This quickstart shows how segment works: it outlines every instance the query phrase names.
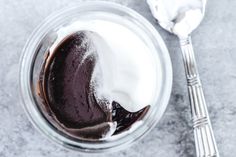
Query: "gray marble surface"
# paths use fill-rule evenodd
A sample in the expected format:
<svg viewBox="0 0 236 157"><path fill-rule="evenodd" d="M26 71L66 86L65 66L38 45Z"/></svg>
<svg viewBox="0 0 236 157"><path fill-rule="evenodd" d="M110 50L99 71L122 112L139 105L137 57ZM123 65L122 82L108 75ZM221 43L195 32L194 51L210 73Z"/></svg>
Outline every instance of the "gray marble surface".
<svg viewBox="0 0 236 157"><path fill-rule="evenodd" d="M48 140L34 129L23 111L19 96L18 85L19 59L23 47L32 30L47 16L54 11L66 6L76 4L80 0L19 0L0 0L0 157L63 157L67 156L74 157L85 157L87 156L72 151L66 150ZM236 151L236 90L236 30L236 15L235 11L236 5L236 1L230 0L213 0L208 2L206 16L202 24L193 34L193 42L196 53L196 56L205 93L206 99L208 104L213 127L221 156L226 157L235 157ZM143 139L133 146L125 150L111 155L114 157L141 157L145 156L150 157L195 157L194 148L193 133L191 129L190 112L183 66L180 50L176 37L162 30L155 22L144 0L111 0L132 8L148 19L157 29L167 44L173 64L174 75L173 90L167 111L159 124ZM102 156L107 157L112 154L106 154L102 155L94 155L94 157Z"/></svg>

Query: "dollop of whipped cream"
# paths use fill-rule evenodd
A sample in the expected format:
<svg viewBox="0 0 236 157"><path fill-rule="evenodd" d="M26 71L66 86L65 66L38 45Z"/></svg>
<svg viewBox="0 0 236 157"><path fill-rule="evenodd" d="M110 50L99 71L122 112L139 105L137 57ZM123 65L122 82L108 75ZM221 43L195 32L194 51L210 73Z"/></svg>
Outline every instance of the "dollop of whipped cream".
<svg viewBox="0 0 236 157"><path fill-rule="evenodd" d="M125 109L130 112L135 112L140 110L149 105L152 105L155 97L157 74L156 61L145 42L135 33L125 26L113 22L102 20L93 20L88 22L78 21L74 22L68 26L60 28L57 32L58 37L50 49L50 52L53 53L57 45L67 36L78 31L88 31L91 33L87 33L88 37L92 39L96 50L98 59L93 72L92 78L96 96L98 100L102 100L106 99L110 108L113 101L117 102ZM91 52L87 52L89 56Z"/></svg>
<svg viewBox="0 0 236 157"><path fill-rule="evenodd" d="M205 10L205 6L206 0L147 0L147 2L150 8L153 15L158 21L161 26L170 32L174 33L180 37L185 37L189 35L200 23L201 22L204 15Z"/></svg>

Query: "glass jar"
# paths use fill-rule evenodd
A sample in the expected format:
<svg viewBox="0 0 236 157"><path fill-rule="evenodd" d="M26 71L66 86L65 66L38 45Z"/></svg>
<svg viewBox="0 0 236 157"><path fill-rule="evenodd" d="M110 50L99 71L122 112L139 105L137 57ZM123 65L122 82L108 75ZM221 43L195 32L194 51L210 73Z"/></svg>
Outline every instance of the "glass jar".
<svg viewBox="0 0 236 157"><path fill-rule="evenodd" d="M61 10L48 17L42 24L37 27L30 37L23 50L23 53L21 58L20 73L20 86L23 105L27 114L34 125L37 128L50 139L63 146L79 151L92 153L116 151L122 149L135 142L146 134L158 123L166 108L169 100L172 86L172 67L168 51L162 39L159 34L151 24L143 17L131 9L111 2L84 2L75 6ZM106 20L111 20L128 27L141 37L144 42L146 42L157 58L158 62L158 86L155 100L146 116L144 117L142 125L131 131L133 132L112 140L108 140L93 142L85 141L71 138L58 132L44 117L40 111L39 106L41 102L37 92L37 83L42 65L48 48L52 45L55 40L55 31L64 26L81 19L85 20L90 18L106 18Z"/></svg>

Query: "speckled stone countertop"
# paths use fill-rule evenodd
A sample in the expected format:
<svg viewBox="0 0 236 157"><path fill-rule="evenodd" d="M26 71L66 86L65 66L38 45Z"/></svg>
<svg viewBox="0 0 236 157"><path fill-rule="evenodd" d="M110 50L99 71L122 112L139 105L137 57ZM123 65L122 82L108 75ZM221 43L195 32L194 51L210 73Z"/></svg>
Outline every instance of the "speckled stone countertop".
<svg viewBox="0 0 236 157"><path fill-rule="evenodd" d="M23 110L20 102L18 78L19 66L19 58L23 47L30 34L37 25L47 16L54 11L66 6L76 4L80 0L19 0L0 0L0 157L86 157L86 155L64 149L48 140L34 129ZM206 16L200 27L194 32L192 38L197 60L206 98L208 104L213 127L221 156L224 157L235 157L236 151L236 64L236 14L235 10L236 6L236 1L228 0L220 1L216 0L208 1ZM113 157L195 157L193 134L191 127L189 102L187 93L186 84L180 49L176 37L166 32L160 28L152 17L148 7L144 0L111 0L134 9L148 19L156 28L160 33L164 40L169 50L173 65L174 76L172 93L168 108L160 123L143 139L133 146L123 151L112 154ZM92 155L95 157L102 156L109 157L111 154L106 154L102 155Z"/></svg>

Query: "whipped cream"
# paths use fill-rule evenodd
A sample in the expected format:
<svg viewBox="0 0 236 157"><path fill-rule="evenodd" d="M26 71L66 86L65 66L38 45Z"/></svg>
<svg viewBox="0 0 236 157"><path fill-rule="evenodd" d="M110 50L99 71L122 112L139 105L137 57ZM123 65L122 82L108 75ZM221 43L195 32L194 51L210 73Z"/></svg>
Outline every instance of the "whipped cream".
<svg viewBox="0 0 236 157"><path fill-rule="evenodd" d="M116 101L125 109L130 112L135 112L140 110L149 105L152 105L156 95L157 83L157 62L156 58L143 40L134 32L125 26L110 21L102 20L91 20L89 21L77 21L67 26L60 28L57 32L58 37L50 49L50 53L53 53L57 45L65 38L69 35L78 31L89 31L88 36L92 39L94 44L98 59L93 73L92 80L97 98L102 100L104 99L108 100L108 107L111 107L112 101ZM90 54L94 52L86 52Z"/></svg>
<svg viewBox="0 0 236 157"><path fill-rule="evenodd" d="M147 0L147 2L150 7L152 13L155 18L157 19L161 26L169 31L174 33L180 37L185 37L189 35L200 23L201 22L204 15L204 10L206 10L202 7L205 6L206 1L204 0Z"/></svg>

